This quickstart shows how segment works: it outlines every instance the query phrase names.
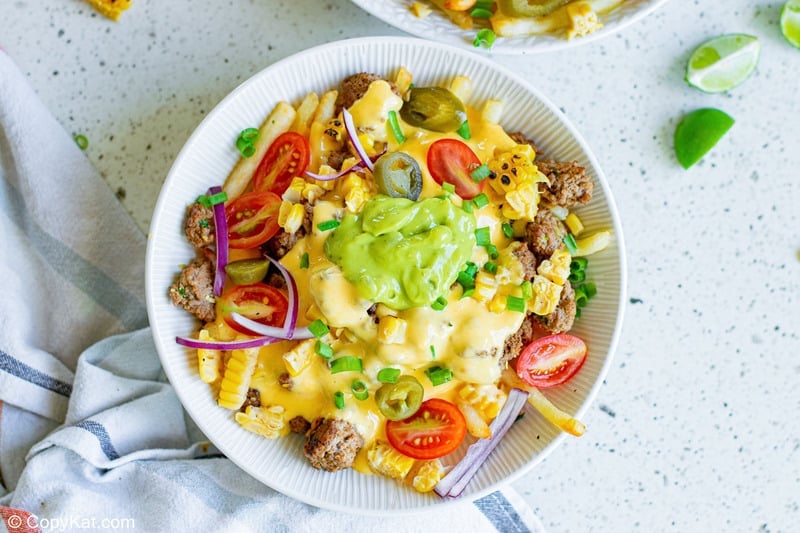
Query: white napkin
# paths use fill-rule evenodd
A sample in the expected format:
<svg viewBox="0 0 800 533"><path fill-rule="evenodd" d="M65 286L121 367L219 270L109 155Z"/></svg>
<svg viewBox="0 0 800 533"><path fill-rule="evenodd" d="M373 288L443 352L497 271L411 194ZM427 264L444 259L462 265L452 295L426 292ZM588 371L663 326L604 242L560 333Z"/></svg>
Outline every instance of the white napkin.
<svg viewBox="0 0 800 533"><path fill-rule="evenodd" d="M249 476L215 450L191 423L163 374L146 320L143 275L145 239L70 137L47 111L10 58L0 50L0 277L4 286L0 304L0 531L80 530L117 528L144 531L316 531L377 530L387 527L386 519L331 512L312 507L275 492ZM392 531L539 531L541 525L518 494L508 487L479 500L392 520Z"/></svg>

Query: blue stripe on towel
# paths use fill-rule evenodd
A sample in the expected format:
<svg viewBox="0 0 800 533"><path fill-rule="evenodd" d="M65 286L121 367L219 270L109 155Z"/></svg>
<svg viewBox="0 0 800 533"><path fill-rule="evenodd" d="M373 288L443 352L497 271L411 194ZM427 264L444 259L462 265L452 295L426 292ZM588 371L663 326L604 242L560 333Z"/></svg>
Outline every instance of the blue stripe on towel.
<svg viewBox="0 0 800 533"><path fill-rule="evenodd" d="M527 533L529 530L509 501L498 491L473 502L475 505L480 510L499 532L504 533Z"/></svg>
<svg viewBox="0 0 800 533"><path fill-rule="evenodd" d="M2 179L0 183L0 198L7 197L2 203L6 208L5 215L28 236L36 250L51 267L72 284L117 318L127 330L139 329L147 325L145 306L131 293L63 243L45 231L27 212L25 200L8 180Z"/></svg>
<svg viewBox="0 0 800 533"><path fill-rule="evenodd" d="M1 350L0 351L0 371L4 371L18 378L69 398L72 391L72 385L49 376L38 370L25 364Z"/></svg>
<svg viewBox="0 0 800 533"><path fill-rule="evenodd" d="M85 420L75 425L93 434L98 440L103 452L109 460L114 460L120 457L118 453L111 442L109 434L103 425L97 422L90 420Z"/></svg>

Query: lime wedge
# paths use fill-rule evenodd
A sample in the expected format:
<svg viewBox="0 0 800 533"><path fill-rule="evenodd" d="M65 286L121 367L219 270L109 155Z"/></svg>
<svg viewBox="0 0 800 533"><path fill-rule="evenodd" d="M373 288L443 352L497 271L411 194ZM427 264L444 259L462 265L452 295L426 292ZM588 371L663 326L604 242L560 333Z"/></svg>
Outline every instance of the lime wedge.
<svg viewBox="0 0 800 533"><path fill-rule="evenodd" d="M734 119L722 111L714 108L703 108L691 112L684 116L677 125L674 136L674 148L678 160L685 169L689 168L700 160L705 154L709 152L734 124Z"/></svg>
<svg viewBox="0 0 800 533"><path fill-rule="evenodd" d="M716 93L728 90L738 85L747 79L752 73L758 62L760 50L760 43L756 37L743 34L727 34L708 40L695 49L689 59L686 72L686 81L692 86L709 93Z"/></svg>
<svg viewBox="0 0 800 533"><path fill-rule="evenodd" d="M780 20L781 31L786 40L795 47L800 48L800 0L788 0L784 5L781 11Z"/></svg>

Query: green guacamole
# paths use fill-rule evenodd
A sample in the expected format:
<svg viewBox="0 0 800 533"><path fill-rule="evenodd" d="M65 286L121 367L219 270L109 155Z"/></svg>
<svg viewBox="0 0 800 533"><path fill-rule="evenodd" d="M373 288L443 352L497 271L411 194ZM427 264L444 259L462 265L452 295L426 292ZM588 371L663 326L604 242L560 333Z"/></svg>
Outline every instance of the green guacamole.
<svg viewBox="0 0 800 533"><path fill-rule="evenodd" d="M396 198L380 195L367 202L361 214L346 214L340 225L325 242L325 251L328 258L339 266L348 280L356 286L361 296L371 301L383 303L397 310L429 305L438 297L445 295L470 257L475 243L475 218L447 199L431 198L415 202L404 198Z"/></svg>

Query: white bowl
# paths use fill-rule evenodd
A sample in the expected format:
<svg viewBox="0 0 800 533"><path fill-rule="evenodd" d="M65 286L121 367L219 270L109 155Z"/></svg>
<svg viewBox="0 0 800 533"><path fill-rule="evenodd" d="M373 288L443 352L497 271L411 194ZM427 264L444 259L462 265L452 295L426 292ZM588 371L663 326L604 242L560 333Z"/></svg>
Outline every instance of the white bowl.
<svg viewBox="0 0 800 533"><path fill-rule="evenodd" d="M604 27L584 37L567 39L564 30L551 33L526 37L498 37L491 49L476 48L473 43L477 29L465 30L458 27L445 15L436 8L430 16L422 18L415 16L409 9L412 2L408 0L351 0L357 5L374 16L399 29L417 36L466 49L507 55L518 54L530 54L558 50L591 42L618 31L637 21L664 4L668 0L625 0L621 6L599 17Z"/></svg>
<svg viewBox="0 0 800 533"><path fill-rule="evenodd" d="M603 380L616 345L621 325L626 275L621 228L608 185L590 149L559 110L522 79L486 59L451 47L417 39L392 37L345 40L310 49L272 65L239 86L204 119L182 149L169 174L158 199L150 231L146 268L147 308L152 331L163 367L186 410L211 441L242 469L269 486L295 498L320 507L367 514L403 513L452 504L432 494L421 494L382 476L360 474L350 469L333 474L311 468L302 454L302 439L292 436L271 440L243 430L228 411L217 406L210 387L199 379L195 353L176 344L174 337L191 333L198 325L188 313L172 305L166 293L181 264L187 263L195 254L181 232L185 207L210 186L223 182L239 156L231 142L243 128L260 123L280 99L296 104L310 90L322 93L350 74L365 71L389 75L402 65L412 71L416 84L443 84L456 75L466 75L473 79L474 92L468 102L476 105L490 97L504 101L507 107L501 123L510 131L521 131L532 137L545 153L559 160L576 160L586 167L596 186L593 201L577 212L589 229L611 228L614 236L611 246L590 259L590 275L600 289L573 331L586 340L590 351L586 363L570 384L546 393L560 408L579 416L585 412ZM510 431L467 488L462 499L476 499L528 472L561 442L565 436L528 406L528 414Z"/></svg>

